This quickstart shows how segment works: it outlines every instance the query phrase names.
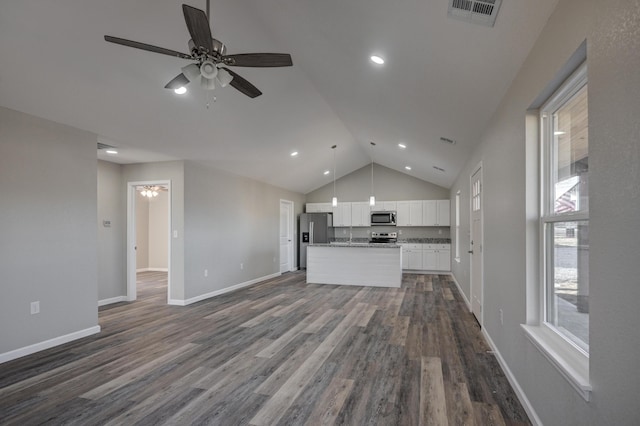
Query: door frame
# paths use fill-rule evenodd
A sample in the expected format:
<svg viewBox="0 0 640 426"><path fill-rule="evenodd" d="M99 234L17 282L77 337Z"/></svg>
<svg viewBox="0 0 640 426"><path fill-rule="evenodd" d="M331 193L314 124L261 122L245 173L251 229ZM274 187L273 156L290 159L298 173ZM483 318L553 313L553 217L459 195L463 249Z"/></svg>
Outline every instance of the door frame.
<svg viewBox="0 0 640 426"><path fill-rule="evenodd" d="M480 266L480 272L479 277L480 281L479 286L480 290L481 310L480 318L477 319L481 327L483 326L483 321L485 309L484 308L485 303L484 296L484 187L483 164L481 160L472 170L469 179L469 188L470 210L469 219L470 243L473 239L473 192L472 188L473 182L473 178L479 171L481 184L480 191L480 237L479 246L476 242L469 250L475 250L475 247L479 247L480 258L479 262ZM471 311L473 314L473 296L474 282L473 259L473 255L470 251L469 256L470 286L470 293Z"/></svg>
<svg viewBox="0 0 640 426"><path fill-rule="evenodd" d="M171 290L171 245L172 241L171 234L172 222L171 215L172 195L171 180L161 179L156 180L142 181L131 181L127 182L127 270L127 290L126 301L135 301L137 298L137 274L136 243L136 187L146 185L160 185L167 186L168 220L168 226L167 233L168 245L167 264L168 268L167 279L167 300L170 300Z"/></svg>
<svg viewBox="0 0 640 426"><path fill-rule="evenodd" d="M295 242L296 240L294 223L295 213L295 203L290 200L280 199L280 205L279 203L280 213L282 212L282 205L285 204L289 205L290 210L290 214L287 221L287 226L289 230L289 234L291 238L289 246L288 255L289 272L297 270L295 263ZM282 264L281 259L279 259L278 266L278 270L280 273L280 265ZM278 241L278 253L280 253L280 241ZM279 234L280 237L280 231Z"/></svg>

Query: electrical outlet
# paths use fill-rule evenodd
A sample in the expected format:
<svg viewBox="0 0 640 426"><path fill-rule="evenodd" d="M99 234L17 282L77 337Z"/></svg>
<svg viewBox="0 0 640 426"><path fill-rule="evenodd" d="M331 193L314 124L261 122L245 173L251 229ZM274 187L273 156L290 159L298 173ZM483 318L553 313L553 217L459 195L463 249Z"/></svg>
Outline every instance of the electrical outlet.
<svg viewBox="0 0 640 426"><path fill-rule="evenodd" d="M276 261L276 257L273 257L273 263L277 262Z"/></svg>
<svg viewBox="0 0 640 426"><path fill-rule="evenodd" d="M402 235L403 232L401 228L399 231L398 229L399 235Z"/></svg>
<svg viewBox="0 0 640 426"><path fill-rule="evenodd" d="M442 231L440 228L438 231L439 235L442 235Z"/></svg>
<svg viewBox="0 0 640 426"><path fill-rule="evenodd" d="M30 309L32 315L40 313L40 302L38 301L34 301L36 302L31 302Z"/></svg>
<svg viewBox="0 0 640 426"><path fill-rule="evenodd" d="M500 318L501 325L504 325L503 310L501 309L499 310Z"/></svg>
<svg viewBox="0 0 640 426"><path fill-rule="evenodd" d="M240 269L243 270L244 268L244 267L243 263L240 263Z"/></svg>
<svg viewBox="0 0 640 426"><path fill-rule="evenodd" d="M343 229L343 235L346 235L346 229Z"/></svg>
<svg viewBox="0 0 640 426"><path fill-rule="evenodd" d="M206 268L204 271L204 277L208 277L208 271Z"/></svg>

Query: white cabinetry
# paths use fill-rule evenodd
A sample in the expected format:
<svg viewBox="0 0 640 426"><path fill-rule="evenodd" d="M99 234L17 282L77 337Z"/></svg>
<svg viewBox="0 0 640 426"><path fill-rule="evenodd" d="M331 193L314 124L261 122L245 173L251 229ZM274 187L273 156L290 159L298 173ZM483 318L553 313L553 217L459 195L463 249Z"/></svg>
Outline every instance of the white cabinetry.
<svg viewBox="0 0 640 426"><path fill-rule="evenodd" d="M423 269L423 255L422 244L402 244L402 264L403 269L418 270Z"/></svg>
<svg viewBox="0 0 640 426"><path fill-rule="evenodd" d="M423 226L450 226L450 200L425 200L423 203Z"/></svg>
<svg viewBox="0 0 640 426"><path fill-rule="evenodd" d="M347 227L351 226L351 211L352 203L348 202L338 202L338 205L332 209L333 217L333 227Z"/></svg>
<svg viewBox="0 0 640 426"><path fill-rule="evenodd" d="M450 271L451 267L450 260L450 244L425 244L423 247L423 269L437 271Z"/></svg>
<svg viewBox="0 0 640 426"><path fill-rule="evenodd" d="M370 226L370 206L368 202L351 202L351 226L358 227L366 227Z"/></svg>
<svg viewBox="0 0 640 426"><path fill-rule="evenodd" d="M331 203L307 203L306 206L306 213L325 212L331 213L333 212Z"/></svg>
<svg viewBox="0 0 640 426"><path fill-rule="evenodd" d="M371 207L371 211L397 211L397 202L395 201L377 201L375 205L376 206Z"/></svg>
<svg viewBox="0 0 640 426"><path fill-rule="evenodd" d="M412 200L410 201L397 201L397 226L423 226L423 200Z"/></svg>

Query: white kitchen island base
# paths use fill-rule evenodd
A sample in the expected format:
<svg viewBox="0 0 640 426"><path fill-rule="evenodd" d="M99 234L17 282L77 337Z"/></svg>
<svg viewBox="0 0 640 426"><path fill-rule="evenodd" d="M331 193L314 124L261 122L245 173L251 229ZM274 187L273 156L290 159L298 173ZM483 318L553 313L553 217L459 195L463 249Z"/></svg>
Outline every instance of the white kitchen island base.
<svg viewBox="0 0 640 426"><path fill-rule="evenodd" d="M383 246L377 245L309 245L307 249L307 283L384 287L401 287L402 274L401 247L388 245Z"/></svg>

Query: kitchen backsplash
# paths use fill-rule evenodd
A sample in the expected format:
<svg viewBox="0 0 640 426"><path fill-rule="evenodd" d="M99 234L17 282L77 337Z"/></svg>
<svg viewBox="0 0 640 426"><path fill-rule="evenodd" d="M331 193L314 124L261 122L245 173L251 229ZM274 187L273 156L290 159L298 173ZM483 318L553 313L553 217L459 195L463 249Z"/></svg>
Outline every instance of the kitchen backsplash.
<svg viewBox="0 0 640 426"><path fill-rule="evenodd" d="M369 238L371 232L398 232L398 239L421 238L450 238L450 227L398 227L376 226L374 227L351 227L335 227L335 238L348 238L350 231L353 238Z"/></svg>

